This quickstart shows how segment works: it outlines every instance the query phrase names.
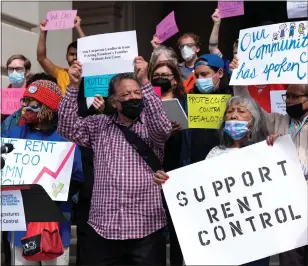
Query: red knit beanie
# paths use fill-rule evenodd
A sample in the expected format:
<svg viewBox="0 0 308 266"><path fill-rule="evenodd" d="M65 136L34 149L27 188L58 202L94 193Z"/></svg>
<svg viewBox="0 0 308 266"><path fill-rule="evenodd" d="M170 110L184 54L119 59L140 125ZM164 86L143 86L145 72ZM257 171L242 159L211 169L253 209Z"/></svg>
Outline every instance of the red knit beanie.
<svg viewBox="0 0 308 266"><path fill-rule="evenodd" d="M57 112L59 104L62 98L62 94L61 89L58 85L58 84L48 80L37 80L30 84L26 90L25 91L23 97L27 97L32 98L47 106L48 107L53 111Z"/></svg>

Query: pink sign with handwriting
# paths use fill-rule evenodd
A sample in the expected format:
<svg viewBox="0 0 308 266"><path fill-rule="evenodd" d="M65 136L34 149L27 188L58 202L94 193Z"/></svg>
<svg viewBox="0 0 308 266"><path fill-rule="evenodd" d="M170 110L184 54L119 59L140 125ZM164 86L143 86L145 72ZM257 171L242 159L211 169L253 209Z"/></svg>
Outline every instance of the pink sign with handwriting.
<svg viewBox="0 0 308 266"><path fill-rule="evenodd" d="M153 89L157 96L158 95L160 98L161 96L161 88L156 86L153 86Z"/></svg>
<svg viewBox="0 0 308 266"><path fill-rule="evenodd" d="M49 11L47 14L47 18L46 16L47 21L46 25L44 29L47 30L57 30L73 28L74 26L74 21L77 14L77 10L59 10L57 11Z"/></svg>
<svg viewBox="0 0 308 266"><path fill-rule="evenodd" d="M244 1L218 1L218 5L219 13L221 18L226 18L231 17L244 15Z"/></svg>
<svg viewBox="0 0 308 266"><path fill-rule="evenodd" d="M163 42L165 41L178 32L179 32L178 28L176 24L174 12L173 10L169 15L162 20L156 27L156 34L160 41Z"/></svg>
<svg viewBox="0 0 308 266"><path fill-rule="evenodd" d="M1 99L2 103L1 112L3 114L11 114L21 108L21 103L20 101L23 96L23 94L25 90L24 88L2 88L1 93Z"/></svg>

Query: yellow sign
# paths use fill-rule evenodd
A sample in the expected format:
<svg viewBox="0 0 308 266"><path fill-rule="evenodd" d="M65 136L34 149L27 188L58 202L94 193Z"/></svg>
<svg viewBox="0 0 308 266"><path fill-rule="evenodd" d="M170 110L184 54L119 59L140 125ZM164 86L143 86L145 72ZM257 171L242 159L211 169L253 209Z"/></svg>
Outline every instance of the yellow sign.
<svg viewBox="0 0 308 266"><path fill-rule="evenodd" d="M218 129L222 123L227 101L232 96L228 94L187 94L188 110L188 122L189 128L199 128Z"/></svg>

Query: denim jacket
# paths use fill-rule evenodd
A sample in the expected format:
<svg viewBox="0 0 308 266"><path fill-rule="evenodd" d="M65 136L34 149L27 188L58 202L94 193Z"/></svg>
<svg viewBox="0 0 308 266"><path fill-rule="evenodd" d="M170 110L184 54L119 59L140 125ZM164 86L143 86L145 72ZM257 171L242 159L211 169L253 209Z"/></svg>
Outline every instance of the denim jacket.
<svg viewBox="0 0 308 266"><path fill-rule="evenodd" d="M5 119L2 123L1 126L1 135L5 135L9 130L15 127L19 126L19 124L22 114L22 108L20 108L20 109L16 111Z"/></svg>

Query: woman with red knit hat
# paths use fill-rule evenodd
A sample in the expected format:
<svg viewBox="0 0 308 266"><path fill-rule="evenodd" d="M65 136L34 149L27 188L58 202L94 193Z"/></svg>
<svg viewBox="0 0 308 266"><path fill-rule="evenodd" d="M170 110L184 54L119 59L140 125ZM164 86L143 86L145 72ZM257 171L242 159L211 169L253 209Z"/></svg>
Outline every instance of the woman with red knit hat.
<svg viewBox="0 0 308 266"><path fill-rule="evenodd" d="M32 77L33 82L27 87L22 100L25 107L25 112L22 117L24 121L24 125L13 128L1 137L51 141L68 141L57 134L58 110L58 106L62 98L62 93L60 87L54 82L52 78L46 75L43 79L41 74L37 74ZM79 186L80 182L83 182L81 159L79 148L75 148L74 162L72 171L69 196L67 202L57 202L60 209L69 221L70 219L70 214L72 206L71 196L75 193L74 188ZM41 261L42 265L69 265L70 230L71 222L62 222L59 227L64 250L64 254L52 260ZM26 232L15 232L14 244L15 246L15 265L39 265L40 261L30 261L25 259L22 255L23 248L20 240L25 236ZM36 75L39 80L34 80ZM10 240L10 233L9 235L9 242Z"/></svg>

